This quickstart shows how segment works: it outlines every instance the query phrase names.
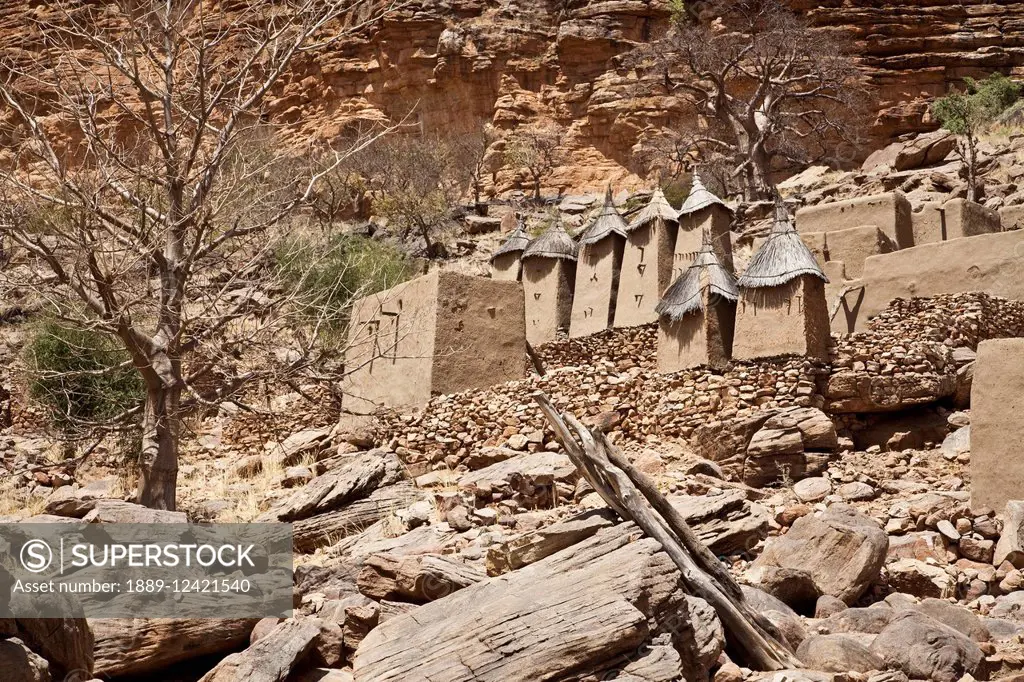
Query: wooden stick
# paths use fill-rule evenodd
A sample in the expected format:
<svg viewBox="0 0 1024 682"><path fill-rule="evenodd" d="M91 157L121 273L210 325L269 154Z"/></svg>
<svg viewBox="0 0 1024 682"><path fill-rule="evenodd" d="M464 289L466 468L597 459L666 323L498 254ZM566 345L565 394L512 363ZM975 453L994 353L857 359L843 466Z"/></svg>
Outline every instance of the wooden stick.
<svg viewBox="0 0 1024 682"><path fill-rule="evenodd" d="M678 525L702 551L697 552L704 560L713 555L700 541L680 516L676 513L671 526L656 510L623 469L614 464L607 439L594 434L569 414L559 414L545 394L537 392L534 397L553 427L570 458L595 489L624 520L633 521L650 537L658 541L679 569L684 583L691 593L708 601L719 615L730 638L750 664L769 671L800 667L800 663L790 651L761 627L751 608L728 587L719 584L714 575L704 570L687 550L684 543L672 529ZM654 497L661 497L653 483L647 480ZM735 584L730 575L728 583ZM618 459L625 459L618 452Z"/></svg>
<svg viewBox="0 0 1024 682"><path fill-rule="evenodd" d="M653 480L637 468L613 445L609 442L603 433L598 433L597 439L605 450L611 463L625 473L675 534L703 571L713 576L725 592L737 599L743 598L740 586L722 563L699 538L675 507L661 494Z"/></svg>

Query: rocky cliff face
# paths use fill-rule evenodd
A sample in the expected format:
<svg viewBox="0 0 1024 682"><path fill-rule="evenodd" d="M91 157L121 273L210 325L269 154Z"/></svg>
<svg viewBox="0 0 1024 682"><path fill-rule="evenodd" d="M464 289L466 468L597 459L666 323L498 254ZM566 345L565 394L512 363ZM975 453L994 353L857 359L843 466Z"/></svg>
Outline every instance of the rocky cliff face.
<svg viewBox="0 0 1024 682"><path fill-rule="evenodd" d="M440 0L418 0L366 31L362 36L300 60L268 109L274 119L294 124L302 134L331 139L352 121L398 120L410 113L426 130L460 134L490 121L503 130L539 118L550 118L567 127L571 160L550 179L551 189L595 189L610 181L619 184L640 181L629 172L633 149L643 128L677 125L687 117L674 96L636 97L636 75L622 68L619 57L635 43L653 36L668 19L665 0ZM837 151L837 161L850 162L900 135L934 128L927 115L927 102L963 77L983 75L994 70L1024 74L1024 3L954 2L950 0L822 0L792 0L792 6L821 28L852 38L875 95L868 149ZM16 0L0 5L0 31L13 45L31 46L31 18L48 10L37 0ZM497 185L507 187L512 177L499 173Z"/></svg>

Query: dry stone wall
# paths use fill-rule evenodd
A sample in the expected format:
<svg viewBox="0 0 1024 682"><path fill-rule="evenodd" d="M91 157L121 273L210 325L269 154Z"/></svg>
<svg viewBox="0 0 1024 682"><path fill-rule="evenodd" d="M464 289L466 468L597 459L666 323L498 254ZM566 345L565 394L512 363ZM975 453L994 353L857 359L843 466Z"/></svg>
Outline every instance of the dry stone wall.
<svg viewBox="0 0 1024 682"><path fill-rule="evenodd" d="M873 323L871 330L839 339L832 348L832 365L790 356L749 363L734 362L723 374L702 368L662 375L655 370L656 326L608 330L593 336L556 342L536 349L548 373L476 391L434 397L422 411L382 413L386 444L399 453L416 475L439 467L476 468L474 462L487 461L489 448L535 451L560 449L531 396L536 391L546 392L562 410L568 410L605 429L613 429L623 439L641 442L650 437L687 439L703 455L731 466L738 475L763 478L765 467L749 460L765 450L748 454L747 446L770 419L783 420L792 408L820 408L834 417L843 431L845 412L898 410L950 396L956 388L957 376L954 348L974 348L982 339L1024 335L1024 303L973 293L896 302Z"/></svg>
<svg viewBox="0 0 1024 682"><path fill-rule="evenodd" d="M869 330L844 337L833 350L832 372L825 390L826 410L833 414L848 413L884 412L932 402L954 394L957 387L957 365L954 361L953 350L959 348L975 349L979 342L987 339L1024 336L1024 302L1007 300L980 293L966 293L907 300L897 299L873 321Z"/></svg>

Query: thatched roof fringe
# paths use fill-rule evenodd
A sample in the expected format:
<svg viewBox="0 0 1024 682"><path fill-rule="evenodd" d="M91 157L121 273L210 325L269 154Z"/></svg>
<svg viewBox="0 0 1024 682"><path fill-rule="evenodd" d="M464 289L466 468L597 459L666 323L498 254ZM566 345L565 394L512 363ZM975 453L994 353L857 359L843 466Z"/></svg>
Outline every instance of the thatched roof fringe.
<svg viewBox="0 0 1024 682"><path fill-rule="evenodd" d="M731 213L734 210L723 201L707 189L703 183L698 173L695 170L692 177L692 182L689 194L678 212L678 217L691 214L715 204L720 205Z"/></svg>
<svg viewBox="0 0 1024 682"><path fill-rule="evenodd" d="M656 187L653 191L649 201L636 215L630 222L627 227L627 232L631 232L651 222L659 219L668 222L677 222L677 214L675 210L668 201L660 187Z"/></svg>
<svg viewBox="0 0 1024 682"><path fill-rule="evenodd" d="M560 259L575 261L577 257L577 244L568 234L563 227L560 220L556 218L554 222L542 235L531 241L523 252L522 259L537 257Z"/></svg>
<svg viewBox="0 0 1024 682"><path fill-rule="evenodd" d="M738 285L742 288L760 288L780 286L802 275L813 275L829 282L814 256L798 235L787 210L779 197L776 198L776 214L771 233L765 242L752 258L746 271L738 280Z"/></svg>
<svg viewBox="0 0 1024 682"><path fill-rule="evenodd" d="M656 313L673 321L678 321L688 314L704 310L704 294L705 287L712 296L718 296L731 301L738 301L739 294L735 278L719 261L712 248L709 235L705 229L701 249L691 265L666 291L656 307ZM706 273L706 288L701 282Z"/></svg>
<svg viewBox="0 0 1024 682"><path fill-rule="evenodd" d="M517 226L509 235L497 250L491 255L491 261L500 256L511 253L522 253L531 242L523 221L520 217L517 222Z"/></svg>
<svg viewBox="0 0 1024 682"><path fill-rule="evenodd" d="M615 208L610 185L607 190L604 202L600 212L593 222L589 225L579 238L580 245L592 245L608 237L615 235L625 236L628 229L626 222Z"/></svg>

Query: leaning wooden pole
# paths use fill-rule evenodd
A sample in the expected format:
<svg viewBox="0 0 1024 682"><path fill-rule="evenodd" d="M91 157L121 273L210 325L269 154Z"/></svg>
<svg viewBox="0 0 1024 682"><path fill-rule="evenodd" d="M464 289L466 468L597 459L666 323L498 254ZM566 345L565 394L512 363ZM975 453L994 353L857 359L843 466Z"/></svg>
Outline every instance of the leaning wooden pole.
<svg viewBox="0 0 1024 682"><path fill-rule="evenodd" d="M658 541L679 569L685 586L693 594L708 601L719 616L730 640L746 662L763 670L770 671L802 667L799 660L776 638L759 615L745 603L742 593L731 576L647 477L643 476L616 451L602 434L594 434L571 415L559 413L545 394L539 392L533 395L571 460L598 493L624 520L633 521L649 536ZM629 474L636 476L638 484Z"/></svg>

